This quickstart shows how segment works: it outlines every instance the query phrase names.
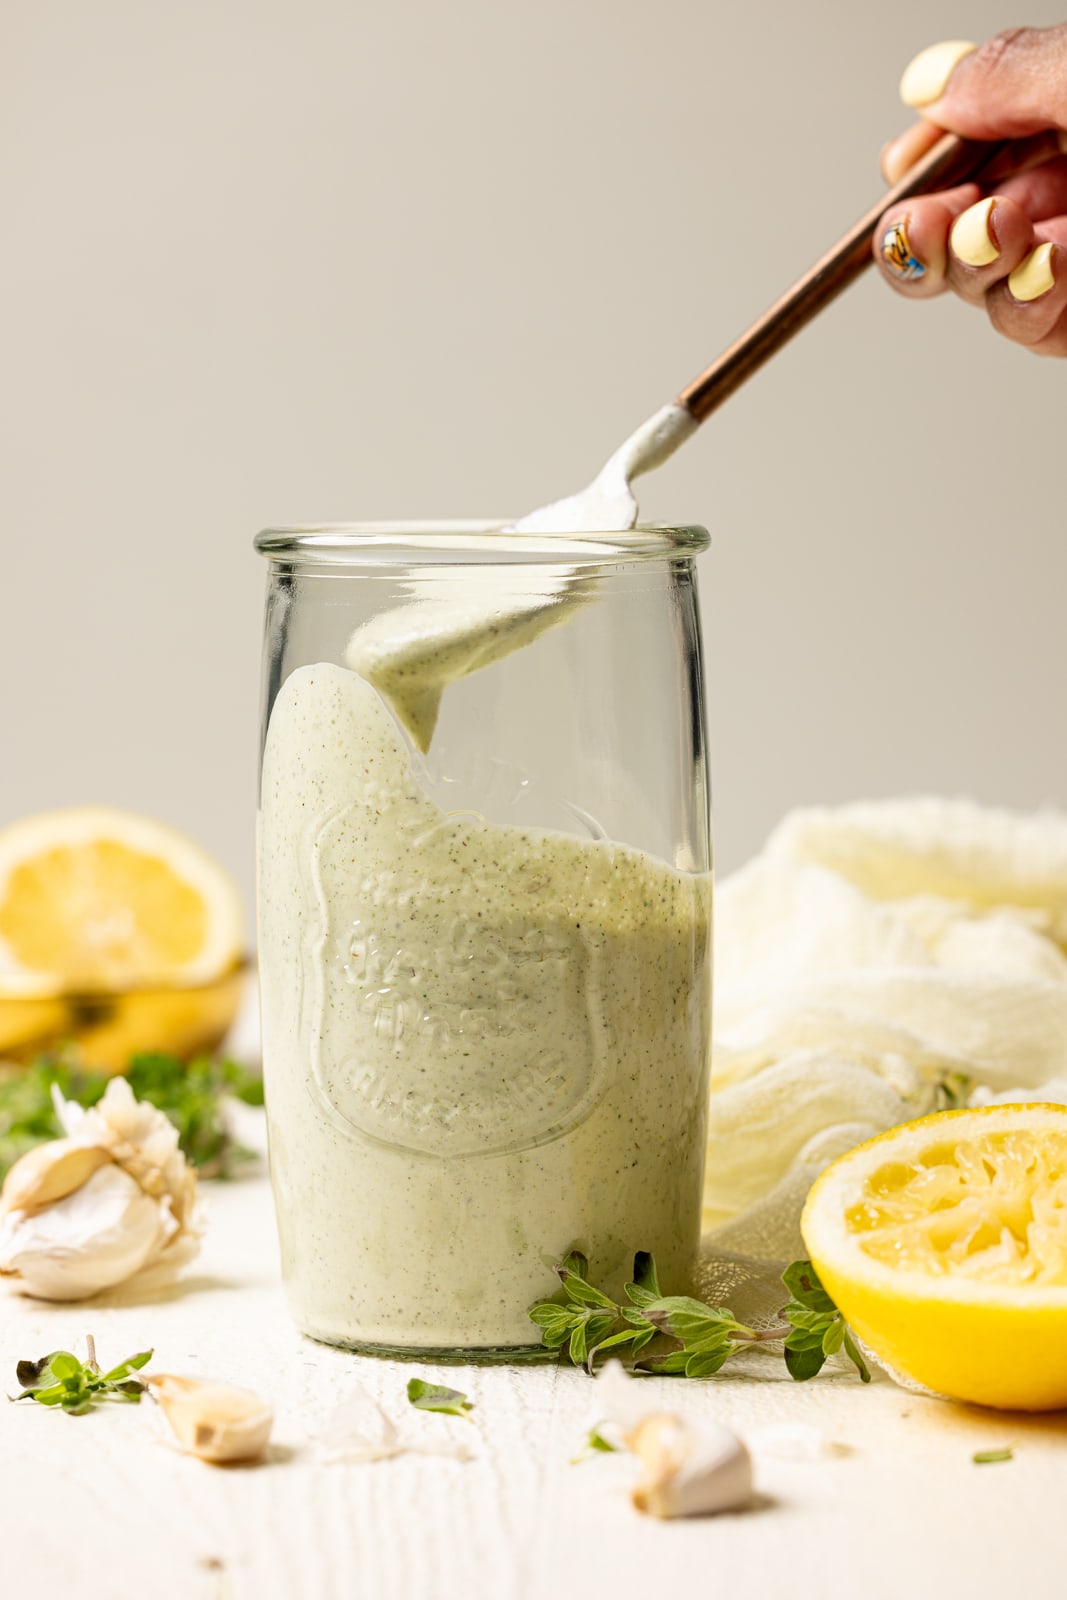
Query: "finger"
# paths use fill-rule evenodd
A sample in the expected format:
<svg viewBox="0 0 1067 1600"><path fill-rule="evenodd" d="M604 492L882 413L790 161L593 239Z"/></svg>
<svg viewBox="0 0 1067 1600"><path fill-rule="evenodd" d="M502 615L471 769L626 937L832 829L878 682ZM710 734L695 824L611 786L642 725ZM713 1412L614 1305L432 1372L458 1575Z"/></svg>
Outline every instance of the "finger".
<svg viewBox="0 0 1067 1600"><path fill-rule="evenodd" d="M1042 239L1007 278L987 294L986 305L991 323L998 332L1015 342L1044 354L1062 354L1067 347L1067 217L1041 226L1058 237Z"/></svg>
<svg viewBox="0 0 1067 1600"><path fill-rule="evenodd" d="M875 229L873 243L874 253L883 275L892 286L912 298L930 298L946 289L949 232L956 217L979 199L980 192L975 184L968 184L935 196L917 198L890 208Z"/></svg>
<svg viewBox="0 0 1067 1600"><path fill-rule="evenodd" d="M915 123L884 146L881 155L881 170L887 184L892 185L900 181L904 174L943 137L944 130L929 121L922 120Z"/></svg>
<svg viewBox="0 0 1067 1600"><path fill-rule="evenodd" d="M1049 357L1060 358L1067 357L1067 312L1064 312L1046 336L1038 342L1027 347L1030 353Z"/></svg>
<svg viewBox="0 0 1067 1600"><path fill-rule="evenodd" d="M991 290L1008 278L1033 249L1037 241L1031 217L1016 201L1002 193L984 198L958 214L950 229L946 273L948 286L962 299L973 305L982 305Z"/></svg>
<svg viewBox="0 0 1067 1600"><path fill-rule="evenodd" d="M946 41L923 50L905 69L900 88L901 98L939 126L971 138L987 140L1028 136L1050 128L1067 129L1067 23L1046 29L1016 28L1000 33L979 48L965 41Z"/></svg>
<svg viewBox="0 0 1067 1600"><path fill-rule="evenodd" d="M1059 157L1006 180L997 186L996 194L1010 199L1024 211L1033 222L1067 213L1067 157Z"/></svg>
<svg viewBox="0 0 1067 1600"><path fill-rule="evenodd" d="M998 186L1008 177L1022 172L1067 152L1067 131L1050 129L1031 137L1012 140L981 172L980 177L984 186L988 189Z"/></svg>
<svg viewBox="0 0 1067 1600"><path fill-rule="evenodd" d="M980 180L987 189L999 184L1007 177L1027 170L1061 154L1067 154L1067 131L1049 129L1039 134L1010 141L980 172ZM888 185L896 184L943 136L944 130L933 123L921 119L883 146L880 159L881 171Z"/></svg>

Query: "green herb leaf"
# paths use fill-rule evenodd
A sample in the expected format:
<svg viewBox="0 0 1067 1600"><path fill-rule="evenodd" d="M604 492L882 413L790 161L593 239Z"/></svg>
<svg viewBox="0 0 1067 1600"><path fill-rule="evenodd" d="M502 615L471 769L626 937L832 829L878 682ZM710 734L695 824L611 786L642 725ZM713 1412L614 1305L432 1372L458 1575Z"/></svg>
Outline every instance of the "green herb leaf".
<svg viewBox="0 0 1067 1600"><path fill-rule="evenodd" d="M689 1297L674 1296L659 1299L646 1305L643 1309L646 1319L662 1331L668 1331L687 1345L699 1343L713 1337L725 1340L733 1330L741 1328L728 1308L710 1307Z"/></svg>
<svg viewBox="0 0 1067 1600"><path fill-rule="evenodd" d="M625 1345L634 1343L639 1337L637 1330L623 1330L601 1339L589 1347L587 1354L587 1366L591 1369L596 1357L613 1348L620 1348Z"/></svg>
<svg viewBox="0 0 1067 1600"><path fill-rule="evenodd" d="M838 1309L823 1287L817 1273L809 1260L799 1260L793 1262L782 1275L782 1280L794 1300L801 1306L815 1312L835 1313Z"/></svg>
<svg viewBox="0 0 1067 1600"><path fill-rule="evenodd" d="M474 1407L463 1392L450 1388L431 1384L413 1377L407 1385L407 1397L410 1404L420 1410L468 1418Z"/></svg>
<svg viewBox="0 0 1067 1600"><path fill-rule="evenodd" d="M710 1377L747 1345L780 1341L788 1372L799 1382L816 1376L828 1358L843 1350L866 1383L871 1376L843 1318L808 1260L791 1263L782 1278L792 1297L782 1312L783 1326L757 1330L740 1323L728 1307L708 1305L689 1296L663 1296L654 1261L649 1252L638 1252L634 1259L634 1279L624 1288L629 1303L620 1305L589 1281L587 1257L575 1250L556 1268L564 1297L537 1301L528 1314L541 1331L543 1345L593 1372L597 1358L611 1350L625 1351L636 1370L700 1378Z"/></svg>
<svg viewBox="0 0 1067 1600"><path fill-rule="evenodd" d="M635 1254L633 1268L633 1281L625 1286L626 1295L634 1305L640 1306L662 1297L654 1256L649 1252L642 1251Z"/></svg>
<svg viewBox="0 0 1067 1600"><path fill-rule="evenodd" d="M151 1358L153 1352L149 1350L137 1354L123 1362L104 1375L105 1381L117 1381L128 1376L132 1372L143 1368Z"/></svg>
<svg viewBox="0 0 1067 1600"><path fill-rule="evenodd" d="M19 1384L23 1389L32 1389L49 1381L51 1356L45 1356L36 1361L26 1360L18 1362L16 1368L16 1377Z"/></svg>
<svg viewBox="0 0 1067 1600"><path fill-rule="evenodd" d="M571 1363L576 1366L584 1366L587 1358L587 1325L585 1320L581 1319L573 1324L568 1346L568 1353Z"/></svg>
<svg viewBox="0 0 1067 1600"><path fill-rule="evenodd" d="M1004 1447L975 1452L972 1459L975 1464L989 1464L1010 1461L1015 1457L1012 1448Z"/></svg>
<svg viewBox="0 0 1067 1600"><path fill-rule="evenodd" d="M617 1453L621 1448L609 1440L595 1427L590 1430L580 1450L571 1460L571 1464L576 1464L588 1458L591 1453Z"/></svg>
<svg viewBox="0 0 1067 1600"><path fill-rule="evenodd" d="M689 1357L685 1349L662 1354L653 1354L644 1358L636 1365L642 1370L646 1370L665 1375L686 1373Z"/></svg>
<svg viewBox="0 0 1067 1600"><path fill-rule="evenodd" d="M783 1352L787 1369L794 1381L805 1381L815 1376L821 1371L826 1359L820 1343L816 1346L803 1349L799 1349L786 1343Z"/></svg>
<svg viewBox="0 0 1067 1600"><path fill-rule="evenodd" d="M82 1415L98 1403L110 1401L137 1403L145 1388L144 1382L128 1375L136 1368L143 1367L151 1357L152 1351L141 1352L104 1374L99 1371L91 1358L84 1363L68 1351L57 1351L36 1361L19 1361L16 1368L16 1376L22 1388L15 1400L29 1399L47 1407L58 1406L70 1415Z"/></svg>
<svg viewBox="0 0 1067 1600"><path fill-rule="evenodd" d="M17 1399L30 1398L45 1406L59 1405L65 1401L67 1392L63 1385L57 1385L37 1390L30 1394L25 1393L18 1396Z"/></svg>
<svg viewBox="0 0 1067 1600"><path fill-rule="evenodd" d="M871 1373L861 1353L855 1343L847 1324L843 1324L844 1328L843 1347L846 1354L857 1369L862 1382L867 1383L871 1382Z"/></svg>
<svg viewBox="0 0 1067 1600"><path fill-rule="evenodd" d="M737 1348L728 1343L689 1354L684 1370L687 1377L694 1378L706 1378L720 1370L735 1352Z"/></svg>
<svg viewBox="0 0 1067 1600"><path fill-rule="evenodd" d="M559 1268L558 1272L566 1295L573 1303L597 1306L613 1310L615 1309L614 1302L605 1294L580 1276L566 1268Z"/></svg>
<svg viewBox="0 0 1067 1600"><path fill-rule="evenodd" d="M573 1249L564 1257L563 1261L556 1269L557 1273L561 1275L566 1271L584 1280L588 1280L589 1270L588 1258L580 1251Z"/></svg>

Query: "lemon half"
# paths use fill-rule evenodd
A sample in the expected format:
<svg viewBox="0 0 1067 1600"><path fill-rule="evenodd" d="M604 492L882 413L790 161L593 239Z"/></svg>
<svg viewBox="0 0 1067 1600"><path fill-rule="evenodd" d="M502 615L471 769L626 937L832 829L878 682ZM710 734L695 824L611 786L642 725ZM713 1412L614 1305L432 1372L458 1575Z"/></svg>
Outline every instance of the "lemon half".
<svg viewBox="0 0 1067 1600"><path fill-rule="evenodd" d="M813 1185L800 1222L806 1247L825 1287L862 1341L893 1371L945 1396L1000 1408L1042 1410L1067 1406L1067 1106L1029 1103L944 1112L893 1128L837 1159Z"/></svg>
<svg viewBox="0 0 1067 1600"><path fill-rule="evenodd" d="M25 997L206 984L239 962L243 945L242 910L236 885L210 857L180 833L151 819L113 808L89 807L41 813L0 831L0 996Z"/></svg>

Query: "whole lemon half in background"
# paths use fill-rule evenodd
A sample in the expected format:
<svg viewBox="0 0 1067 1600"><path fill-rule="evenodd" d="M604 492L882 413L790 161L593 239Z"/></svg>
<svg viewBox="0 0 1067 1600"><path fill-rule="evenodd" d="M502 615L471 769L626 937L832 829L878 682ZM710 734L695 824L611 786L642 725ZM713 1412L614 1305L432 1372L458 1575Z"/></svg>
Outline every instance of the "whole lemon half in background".
<svg viewBox="0 0 1067 1600"><path fill-rule="evenodd" d="M1047 1104L1011 1104L938 1113L891 1129L836 1160L813 1185L800 1222L805 1243L822 1282L858 1336L890 1370L950 1398L1006 1409L1045 1410L1067 1406L1067 1107Z"/></svg>
<svg viewBox="0 0 1067 1600"><path fill-rule="evenodd" d="M73 1041L89 1064L119 1070L138 1050L163 1050L185 1055L217 1045L231 1024L240 999L244 920L237 888L223 868L184 835L152 819L113 808L85 807L43 813L0 830L0 1057L19 1059Z"/></svg>

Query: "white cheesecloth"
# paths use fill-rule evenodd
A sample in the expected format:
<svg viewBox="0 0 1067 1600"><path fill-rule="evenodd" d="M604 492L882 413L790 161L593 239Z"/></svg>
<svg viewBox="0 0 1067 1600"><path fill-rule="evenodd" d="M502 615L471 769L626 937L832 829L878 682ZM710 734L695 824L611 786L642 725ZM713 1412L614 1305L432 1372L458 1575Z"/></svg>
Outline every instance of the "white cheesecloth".
<svg viewBox="0 0 1067 1600"><path fill-rule="evenodd" d="M1012 814L966 802L927 798L802 810L785 818L757 857L718 886L716 900L714 1045L705 1208L706 1292L724 1286L725 1255L783 1261L805 1254L797 1223L807 1188L829 1160L869 1136L940 1106L1016 1099L1067 1102L1067 814Z"/></svg>

